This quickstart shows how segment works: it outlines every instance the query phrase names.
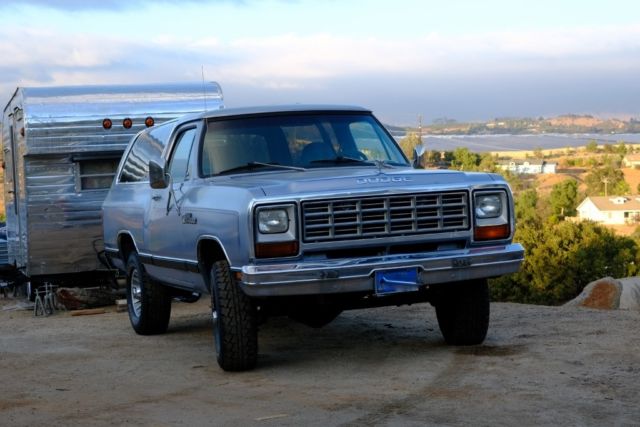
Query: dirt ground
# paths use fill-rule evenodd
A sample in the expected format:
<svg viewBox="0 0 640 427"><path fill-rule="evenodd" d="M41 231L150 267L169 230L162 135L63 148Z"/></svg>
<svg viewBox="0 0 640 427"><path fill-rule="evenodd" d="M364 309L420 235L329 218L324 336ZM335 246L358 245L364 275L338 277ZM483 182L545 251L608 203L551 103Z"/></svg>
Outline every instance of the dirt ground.
<svg viewBox="0 0 640 427"><path fill-rule="evenodd" d="M58 312L48 317L34 317L31 311L7 310L19 301L0 297L0 425L15 426L123 425L158 426L275 426L284 425L301 426L536 425L625 426L638 425L640 418L640 311L610 311L573 307L545 307L511 304L492 304L491 327L483 346L454 348L444 345L432 307L427 304L346 312L323 329L312 329L284 318L271 319L261 327L259 365L256 371L232 374L221 371L215 361L207 300L193 304L175 303L168 334L141 338L132 331L126 314L109 307L106 314L72 317L69 312Z"/></svg>

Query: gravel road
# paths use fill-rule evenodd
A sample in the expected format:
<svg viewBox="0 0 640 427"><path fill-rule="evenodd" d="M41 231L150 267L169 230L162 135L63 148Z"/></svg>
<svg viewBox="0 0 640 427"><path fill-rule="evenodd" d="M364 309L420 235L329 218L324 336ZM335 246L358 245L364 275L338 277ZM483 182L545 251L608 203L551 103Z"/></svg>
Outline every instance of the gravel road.
<svg viewBox="0 0 640 427"><path fill-rule="evenodd" d="M547 307L493 303L489 334L483 346L454 348L444 345L433 310L429 304L346 312L323 329L312 329L284 318L270 319L260 330L259 369L244 373L224 373L215 362L207 300L193 304L175 303L168 334L141 338L132 331L126 313L117 313L112 306L105 314L73 317L67 312L35 318L30 311L6 310L18 301L0 298L0 424L10 426L44 425L239 426L291 426L532 425L628 426L640 424L640 311L598 310L575 307Z"/></svg>

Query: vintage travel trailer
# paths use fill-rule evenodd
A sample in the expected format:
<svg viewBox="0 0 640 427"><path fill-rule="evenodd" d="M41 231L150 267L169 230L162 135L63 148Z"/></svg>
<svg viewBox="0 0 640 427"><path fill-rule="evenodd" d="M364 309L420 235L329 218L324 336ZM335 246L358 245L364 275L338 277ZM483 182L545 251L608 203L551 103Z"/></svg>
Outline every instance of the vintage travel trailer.
<svg viewBox="0 0 640 427"><path fill-rule="evenodd" d="M141 130L185 114L223 108L223 94L220 86L214 82L189 84L152 84L17 88L3 112L2 137L6 223L7 264L0 271L7 279L39 284L46 282L68 285L110 280L113 274L101 260L103 250L101 220L101 208L123 152L132 137Z"/></svg>

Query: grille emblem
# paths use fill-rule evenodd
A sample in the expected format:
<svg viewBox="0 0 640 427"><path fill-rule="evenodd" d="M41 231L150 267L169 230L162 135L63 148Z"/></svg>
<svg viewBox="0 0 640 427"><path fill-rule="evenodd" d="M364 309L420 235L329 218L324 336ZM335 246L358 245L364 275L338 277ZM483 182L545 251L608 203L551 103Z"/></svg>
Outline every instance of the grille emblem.
<svg viewBox="0 0 640 427"><path fill-rule="evenodd" d="M385 176L381 177L375 177L359 178L355 181L359 184L373 184L381 183L404 182L410 182L412 178L406 177L392 177Z"/></svg>

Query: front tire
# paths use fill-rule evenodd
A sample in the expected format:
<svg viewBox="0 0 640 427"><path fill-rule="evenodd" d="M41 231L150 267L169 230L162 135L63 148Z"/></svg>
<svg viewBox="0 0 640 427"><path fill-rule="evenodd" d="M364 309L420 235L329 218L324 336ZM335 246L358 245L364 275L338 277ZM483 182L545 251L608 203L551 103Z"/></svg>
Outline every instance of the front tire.
<svg viewBox="0 0 640 427"><path fill-rule="evenodd" d="M435 303L436 313L439 326L446 343L452 345L477 345L483 342L488 331L490 312L490 302L487 281L484 279L452 284L440 285Z"/></svg>
<svg viewBox="0 0 640 427"><path fill-rule="evenodd" d="M141 335L148 335L161 334L167 331L170 318L171 308L171 295L168 288L152 281L147 274L136 253L130 253L127 264L127 297L129 317L133 328L135 332Z"/></svg>
<svg viewBox="0 0 640 427"><path fill-rule="evenodd" d="M257 332L257 312L252 300L241 289L232 276L229 265L227 261L218 261L213 264L210 273L210 277L212 300L212 310L213 332L216 348L217 362L224 371L243 371L253 369L257 362L258 347Z"/></svg>

